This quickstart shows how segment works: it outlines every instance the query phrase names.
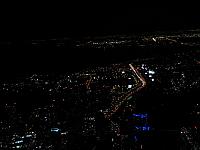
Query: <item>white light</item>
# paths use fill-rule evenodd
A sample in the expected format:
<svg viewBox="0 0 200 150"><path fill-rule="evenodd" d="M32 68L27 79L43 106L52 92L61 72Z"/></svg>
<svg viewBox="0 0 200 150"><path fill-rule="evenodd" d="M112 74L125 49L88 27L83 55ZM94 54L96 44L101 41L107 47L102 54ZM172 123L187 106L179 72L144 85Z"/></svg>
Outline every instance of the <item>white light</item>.
<svg viewBox="0 0 200 150"><path fill-rule="evenodd" d="M57 132L61 129L56 128L51 128L51 132Z"/></svg>
<svg viewBox="0 0 200 150"><path fill-rule="evenodd" d="M151 81L155 81L156 80L152 78Z"/></svg>
<svg viewBox="0 0 200 150"><path fill-rule="evenodd" d="M33 136L29 134L27 135L25 136L27 137L31 137Z"/></svg>
<svg viewBox="0 0 200 150"><path fill-rule="evenodd" d="M148 74L155 74L155 71L151 70L147 71L150 73Z"/></svg>
<svg viewBox="0 0 200 150"><path fill-rule="evenodd" d="M95 120L95 118L93 117L89 117L89 120Z"/></svg>
<svg viewBox="0 0 200 150"><path fill-rule="evenodd" d="M22 148L22 144L21 146L16 146L16 148Z"/></svg>
<svg viewBox="0 0 200 150"><path fill-rule="evenodd" d="M144 69L144 65L143 63L141 68Z"/></svg>
<svg viewBox="0 0 200 150"><path fill-rule="evenodd" d="M132 88L132 85L128 85L128 88Z"/></svg>
<svg viewBox="0 0 200 150"><path fill-rule="evenodd" d="M122 71L122 74L126 73L124 72L126 71Z"/></svg>
<svg viewBox="0 0 200 150"><path fill-rule="evenodd" d="M151 39L155 42L156 42L156 39L154 38Z"/></svg>
<svg viewBox="0 0 200 150"><path fill-rule="evenodd" d="M149 77L151 78L152 76L150 73Z"/></svg>
<svg viewBox="0 0 200 150"><path fill-rule="evenodd" d="M18 144L23 142L23 140L19 140L21 141L17 141L14 143Z"/></svg>
<svg viewBox="0 0 200 150"><path fill-rule="evenodd" d="M66 135L68 133L66 132L62 132L61 135Z"/></svg>

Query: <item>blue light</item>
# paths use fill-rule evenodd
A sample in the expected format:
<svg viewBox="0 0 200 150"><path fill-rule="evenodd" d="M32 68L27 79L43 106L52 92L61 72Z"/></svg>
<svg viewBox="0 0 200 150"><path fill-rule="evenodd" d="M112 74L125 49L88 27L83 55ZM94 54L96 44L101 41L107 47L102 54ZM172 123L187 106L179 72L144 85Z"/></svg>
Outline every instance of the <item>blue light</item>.
<svg viewBox="0 0 200 150"><path fill-rule="evenodd" d="M135 126L136 129L142 131L150 131L151 129L151 127L146 125L144 126Z"/></svg>
<svg viewBox="0 0 200 150"><path fill-rule="evenodd" d="M143 129L141 130L146 131L150 131L150 127L149 126L145 126L141 128Z"/></svg>
<svg viewBox="0 0 200 150"><path fill-rule="evenodd" d="M147 118L149 116L146 114L132 114L132 116L137 117L143 119L143 118Z"/></svg>
<svg viewBox="0 0 200 150"><path fill-rule="evenodd" d="M141 128L136 126L134 127L139 130Z"/></svg>
<svg viewBox="0 0 200 150"><path fill-rule="evenodd" d="M131 138L131 140L135 142L139 141L138 136L137 135L133 135Z"/></svg>
<svg viewBox="0 0 200 150"><path fill-rule="evenodd" d="M136 136L134 136L135 141L138 141L138 137Z"/></svg>

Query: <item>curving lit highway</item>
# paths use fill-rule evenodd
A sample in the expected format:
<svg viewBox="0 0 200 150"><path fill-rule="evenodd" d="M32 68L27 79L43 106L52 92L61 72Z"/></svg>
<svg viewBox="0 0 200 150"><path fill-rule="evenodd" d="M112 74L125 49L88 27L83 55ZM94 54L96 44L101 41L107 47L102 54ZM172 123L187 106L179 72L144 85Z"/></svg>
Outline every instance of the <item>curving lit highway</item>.
<svg viewBox="0 0 200 150"><path fill-rule="evenodd" d="M111 103L114 105L110 105L112 106L108 109L104 111L105 118L110 119L110 118L120 107L128 98L137 92L141 89L145 87L146 86L146 82L142 75L138 72L138 71L135 67L134 68L132 64L129 64L130 68L134 73L135 76L137 77L138 81L135 87L134 87L129 91L116 99Z"/></svg>

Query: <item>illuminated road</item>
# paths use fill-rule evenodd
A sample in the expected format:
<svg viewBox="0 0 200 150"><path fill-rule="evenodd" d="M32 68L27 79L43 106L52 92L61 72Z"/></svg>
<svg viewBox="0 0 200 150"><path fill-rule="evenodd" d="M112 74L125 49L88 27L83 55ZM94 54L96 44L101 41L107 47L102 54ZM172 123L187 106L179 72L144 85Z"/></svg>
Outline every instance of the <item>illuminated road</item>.
<svg viewBox="0 0 200 150"><path fill-rule="evenodd" d="M112 106L108 109L104 111L105 118L110 119L110 118L120 107L127 99L138 91L146 86L146 82L144 78L142 76L138 71L136 68L134 68L132 64L129 64L129 65L131 69L134 73L138 79L138 81L135 87L134 87L129 91L121 96L117 98L112 102Z"/></svg>
<svg viewBox="0 0 200 150"><path fill-rule="evenodd" d="M138 78L141 82L142 83L142 87L141 88L145 87L146 86L146 82L144 78L142 76L138 71L137 69L132 66L132 64L129 64L130 67Z"/></svg>
<svg viewBox="0 0 200 150"><path fill-rule="evenodd" d="M91 75L89 80L87 80L86 84L86 88L89 89L90 89L90 86L92 79Z"/></svg>

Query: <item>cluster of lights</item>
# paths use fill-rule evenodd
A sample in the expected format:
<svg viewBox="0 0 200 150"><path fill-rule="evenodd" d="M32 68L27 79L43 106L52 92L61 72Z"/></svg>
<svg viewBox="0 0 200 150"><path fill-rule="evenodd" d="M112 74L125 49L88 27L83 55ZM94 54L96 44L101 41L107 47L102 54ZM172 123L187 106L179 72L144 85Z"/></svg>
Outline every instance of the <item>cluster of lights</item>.
<svg viewBox="0 0 200 150"><path fill-rule="evenodd" d="M136 129L140 131L151 131L151 127L149 126L135 126Z"/></svg>
<svg viewBox="0 0 200 150"><path fill-rule="evenodd" d="M154 70L150 69L149 68L147 65L143 64L141 65L141 69L145 71L145 73L144 74L148 76L153 83L155 81L154 76L156 72Z"/></svg>

